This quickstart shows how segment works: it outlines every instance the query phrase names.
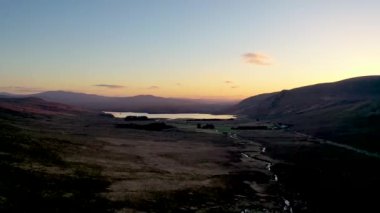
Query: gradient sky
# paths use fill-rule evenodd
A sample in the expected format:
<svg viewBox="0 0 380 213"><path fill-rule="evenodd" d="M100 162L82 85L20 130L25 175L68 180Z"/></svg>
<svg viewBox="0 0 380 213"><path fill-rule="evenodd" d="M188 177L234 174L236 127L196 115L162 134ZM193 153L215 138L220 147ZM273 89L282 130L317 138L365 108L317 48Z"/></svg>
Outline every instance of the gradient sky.
<svg viewBox="0 0 380 213"><path fill-rule="evenodd" d="M23 93L30 93L49 90L66 90L116 96L128 96L140 94L151 94L169 97L214 98L238 99L265 92L269 92L317 83L334 81L357 76L380 74L380 0L320 0L316 1L294 0L139 0L132 1L124 0L0 0L0 91Z"/></svg>

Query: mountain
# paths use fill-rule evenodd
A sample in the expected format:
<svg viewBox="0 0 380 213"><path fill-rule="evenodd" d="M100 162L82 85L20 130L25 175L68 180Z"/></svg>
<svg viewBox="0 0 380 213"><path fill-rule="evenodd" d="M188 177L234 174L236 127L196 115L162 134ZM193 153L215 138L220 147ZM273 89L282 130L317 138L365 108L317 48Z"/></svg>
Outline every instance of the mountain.
<svg viewBox="0 0 380 213"><path fill-rule="evenodd" d="M12 95L10 93L2 92L0 92L0 96L7 96Z"/></svg>
<svg viewBox="0 0 380 213"><path fill-rule="evenodd" d="M9 113L23 115L37 114L42 115L71 115L84 111L77 108L62 104L50 102L48 102L39 98L30 97L24 98L12 98L6 97L8 98L0 98L0 113L6 112Z"/></svg>
<svg viewBox="0 0 380 213"><path fill-rule="evenodd" d="M215 102L203 100L172 98L166 98L149 95L143 95L128 97L109 97L90 94L78 93L62 91L49 91L29 96L36 97L49 101L56 102L89 109L107 111L129 111L155 113L188 113L193 112L216 113L220 112L236 103L230 102Z"/></svg>
<svg viewBox="0 0 380 213"><path fill-rule="evenodd" d="M18 95L13 94L5 92L0 92L0 98L6 98L17 97Z"/></svg>
<svg viewBox="0 0 380 213"><path fill-rule="evenodd" d="M380 144L377 140L380 136L380 76L366 76L330 83L325 83L272 93L259 95L247 98L232 108L234 113L247 115L252 118L282 122L294 125L294 129L335 141L356 146L373 150L380 151Z"/></svg>

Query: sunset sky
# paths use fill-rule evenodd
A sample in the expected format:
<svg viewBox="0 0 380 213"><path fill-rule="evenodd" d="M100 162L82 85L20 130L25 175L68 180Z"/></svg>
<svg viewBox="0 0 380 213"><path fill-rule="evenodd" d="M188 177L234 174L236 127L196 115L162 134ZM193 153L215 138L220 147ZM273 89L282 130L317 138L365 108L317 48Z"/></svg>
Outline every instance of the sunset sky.
<svg viewBox="0 0 380 213"><path fill-rule="evenodd" d="M99 94L113 96L129 96L141 94L150 94L169 97L238 99L261 93L274 91L323 82L329 82L359 76L380 74L380 0L318 0L314 1L296 0L138 0L131 1L124 0L0 0L0 92L31 93L50 90L64 90Z"/></svg>

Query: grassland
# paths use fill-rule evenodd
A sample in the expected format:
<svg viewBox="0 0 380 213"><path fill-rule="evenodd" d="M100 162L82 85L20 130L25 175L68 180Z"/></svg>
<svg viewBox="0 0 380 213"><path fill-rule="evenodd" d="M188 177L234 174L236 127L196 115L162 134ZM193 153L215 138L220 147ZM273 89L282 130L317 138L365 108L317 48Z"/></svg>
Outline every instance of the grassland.
<svg viewBox="0 0 380 213"><path fill-rule="evenodd" d="M245 118L234 120L213 122L216 128L212 130L196 129L197 123L202 121L169 120L164 122L173 127L159 131L141 130L134 128L117 128L117 124L128 124L124 120L101 116L96 113L81 113L73 115L31 115L20 113L1 112L0 117L0 170L3 175L0 176L0 212L9 212L178 212L289 212L290 208L295 212L327 212L331 211L376 208L376 203L369 193L379 190L379 174L375 171L380 161L350 151L320 143L320 140L285 130L230 130L240 125L272 125L265 123L257 123ZM139 121L137 126L144 126L153 121ZM285 200L289 202L287 207Z"/></svg>

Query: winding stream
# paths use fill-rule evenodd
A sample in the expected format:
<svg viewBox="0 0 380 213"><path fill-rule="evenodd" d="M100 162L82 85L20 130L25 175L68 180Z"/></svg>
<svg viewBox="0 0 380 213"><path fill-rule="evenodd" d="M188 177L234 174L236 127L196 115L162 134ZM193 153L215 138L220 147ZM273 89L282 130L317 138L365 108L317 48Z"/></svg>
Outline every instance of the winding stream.
<svg viewBox="0 0 380 213"><path fill-rule="evenodd" d="M266 169L271 172L272 162L255 157L252 157L245 153L241 153L241 155L244 159L245 158L253 159L266 162ZM284 202L283 211L286 212L293 213L293 210L290 201L284 198L282 198ZM237 135L237 134L232 133L234 134L229 134L229 137L235 140L239 140L240 142L244 142L248 140L246 140L240 139ZM278 182L279 180L277 174L273 174L273 181ZM265 153L266 151L266 147L262 147L261 149L261 153ZM250 212L250 211L246 209L240 212L248 212Z"/></svg>

